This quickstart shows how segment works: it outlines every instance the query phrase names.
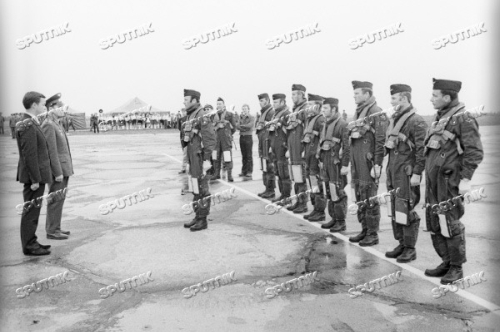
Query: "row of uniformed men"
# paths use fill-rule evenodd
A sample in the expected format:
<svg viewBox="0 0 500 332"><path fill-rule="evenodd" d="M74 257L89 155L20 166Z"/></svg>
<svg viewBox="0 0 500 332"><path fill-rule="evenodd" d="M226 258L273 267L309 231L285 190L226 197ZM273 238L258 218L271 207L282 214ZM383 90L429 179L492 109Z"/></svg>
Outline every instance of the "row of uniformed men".
<svg viewBox="0 0 500 332"><path fill-rule="evenodd" d="M411 103L411 87L404 84L395 84L390 86L391 100L394 112L389 116L379 108L373 95L372 82L352 81L356 106L353 122L348 123L341 118L338 109L338 99L309 94L306 102L306 88L298 83L292 86L293 109L289 111L284 94L273 94L273 106L267 93L258 96L261 108L261 115L256 126L265 191L258 195L284 205L290 196L293 179L295 194L307 191L307 180L312 188L318 188L311 198L314 208L313 213L303 216L310 221L324 221L326 205L332 220L321 226L333 232L344 231L347 202L346 186L349 162L355 201L363 201L377 195L384 156L388 154L387 175L387 190L399 188L392 201L392 223L394 235L399 244L395 249L386 253L386 257L397 258L398 262L409 262L416 259L416 245L420 218L414 209L420 200L420 185L422 172L426 170L426 222L436 251L443 261L437 268L425 270L427 276L441 277L444 284L463 278L462 265L466 260L464 227L460 220L464 212L463 204L459 202L454 209L440 212L442 217L432 211L431 206L470 190L470 179L483 157L483 152L477 122L465 112L465 105L457 100L462 82L434 79L431 101L437 112L435 121L430 129ZM194 200L207 196L208 190L203 170L213 148L210 137L213 129L206 128L213 123L205 117L199 102L200 92L185 90L185 101L189 125L184 132L187 136L189 161L191 176L200 182ZM361 246L377 245L380 219L380 204L372 201L358 209L357 215L362 228L359 234L348 239L352 242L359 242ZM210 205L197 207L197 215L193 221L185 225L193 230L205 229ZM295 213L307 212L306 198L301 194L296 203L287 208ZM275 199L276 176L281 196Z"/></svg>

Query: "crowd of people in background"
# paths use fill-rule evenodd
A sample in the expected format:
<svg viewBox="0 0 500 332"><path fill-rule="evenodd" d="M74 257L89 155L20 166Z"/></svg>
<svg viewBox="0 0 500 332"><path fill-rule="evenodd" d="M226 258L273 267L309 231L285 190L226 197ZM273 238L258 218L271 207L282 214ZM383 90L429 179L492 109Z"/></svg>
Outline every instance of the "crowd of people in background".
<svg viewBox="0 0 500 332"><path fill-rule="evenodd" d="M155 129L163 129L178 128L178 121L181 117L180 111L176 114L173 115L169 112L165 114L144 112L120 114L104 114L101 108L98 113L91 114L90 121L90 130L99 133L100 131L123 130Z"/></svg>
<svg viewBox="0 0 500 332"><path fill-rule="evenodd" d="M59 125L67 132L69 132L69 128L71 127L75 132L76 130L70 115L66 114L65 115L57 120ZM21 121L22 115L21 113L14 113L10 115L9 122L9 126L12 138L13 139L15 139L15 127L17 122ZM5 119L2 115L2 113L0 113L0 134L4 134L4 125Z"/></svg>

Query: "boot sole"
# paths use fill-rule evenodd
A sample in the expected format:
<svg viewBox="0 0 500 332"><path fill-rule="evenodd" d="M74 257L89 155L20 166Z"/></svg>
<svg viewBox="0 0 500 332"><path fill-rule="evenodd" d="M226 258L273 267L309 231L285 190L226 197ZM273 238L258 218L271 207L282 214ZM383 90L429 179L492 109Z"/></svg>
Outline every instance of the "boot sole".
<svg viewBox="0 0 500 332"><path fill-rule="evenodd" d="M424 272L424 275L429 277L433 277L440 278L445 276L447 272L439 275L433 275L429 274L426 272Z"/></svg>
<svg viewBox="0 0 500 332"><path fill-rule="evenodd" d="M376 241L368 244L362 243L359 244L359 245L364 247L365 246L371 246L376 245L380 242L378 240Z"/></svg>
<svg viewBox="0 0 500 332"><path fill-rule="evenodd" d="M330 232L333 233L339 232L346 231L345 227L344 229L338 230L334 230L330 229Z"/></svg>
<svg viewBox="0 0 500 332"><path fill-rule="evenodd" d="M190 231L195 232L195 231L199 231L205 229L207 229L207 227L201 227L203 228L198 228L196 229L190 228Z"/></svg>
<svg viewBox="0 0 500 332"><path fill-rule="evenodd" d="M415 256L414 258L412 258L408 260L400 260L398 257L397 262L400 263L406 263L410 262L417 259L416 258Z"/></svg>

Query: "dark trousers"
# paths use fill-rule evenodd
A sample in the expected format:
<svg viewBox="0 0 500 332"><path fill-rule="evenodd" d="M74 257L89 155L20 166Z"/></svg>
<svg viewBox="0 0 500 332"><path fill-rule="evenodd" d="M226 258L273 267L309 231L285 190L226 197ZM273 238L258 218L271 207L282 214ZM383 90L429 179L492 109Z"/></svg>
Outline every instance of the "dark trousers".
<svg viewBox="0 0 500 332"><path fill-rule="evenodd" d="M0 134L4 134L4 128L3 123L0 127Z"/></svg>
<svg viewBox="0 0 500 332"><path fill-rule="evenodd" d="M49 196L51 193L55 193L60 190L60 192L56 194L52 198L48 199L47 206L46 229L47 234L54 234L61 231L61 224L62 212L65 199L65 193L63 193L64 188L67 188L68 185L69 177L63 177L63 180L60 182L54 181L49 187Z"/></svg>
<svg viewBox="0 0 500 332"><path fill-rule="evenodd" d="M13 140L14 138L15 140L15 127L10 127Z"/></svg>
<svg viewBox="0 0 500 332"><path fill-rule="evenodd" d="M239 141L242 157L242 174L249 175L251 175L253 171L253 158L252 154L253 146L253 142L252 135L242 135L244 136L240 136L240 140Z"/></svg>
<svg viewBox="0 0 500 332"><path fill-rule="evenodd" d="M31 183L27 184L24 184L23 192L23 196L24 202L35 200L35 204L28 209L28 211L24 210L21 219L21 225L20 229L21 237L22 248L24 253L30 250L34 250L39 248L40 246L37 240L36 232L38 224L39 217L42 204L41 200L37 200L37 198L42 197L45 189L45 184L40 184L38 189L35 191L31 191Z"/></svg>
<svg viewBox="0 0 500 332"><path fill-rule="evenodd" d="M96 133L96 129L97 129L97 133L99 133L99 127L97 123L94 123L92 127L94 131L94 133Z"/></svg>

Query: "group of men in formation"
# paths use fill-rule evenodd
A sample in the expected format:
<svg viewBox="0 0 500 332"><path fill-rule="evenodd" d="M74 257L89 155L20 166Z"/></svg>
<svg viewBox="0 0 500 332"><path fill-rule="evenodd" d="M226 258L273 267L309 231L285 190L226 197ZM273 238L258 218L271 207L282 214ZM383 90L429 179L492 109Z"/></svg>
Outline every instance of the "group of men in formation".
<svg viewBox="0 0 500 332"><path fill-rule="evenodd" d="M176 127L177 123L177 116L172 117L169 113L162 115L158 113L135 113L115 115L104 115L101 108L98 113L91 114L90 121L90 130L99 133L99 129L104 131L113 130L150 129L167 129Z"/></svg>
<svg viewBox="0 0 500 332"><path fill-rule="evenodd" d="M355 105L354 120L348 123L340 115L338 98L307 94L305 86L295 83L291 89L293 105L291 109L286 105L286 95L282 93L258 95L261 111L255 127L259 142L259 155L265 189L259 196L281 205L290 205L287 209L296 213L308 213L307 200L311 200L313 211L303 217L312 222L325 221L325 208L332 220L320 226L333 232L346 231L347 193L348 175L350 170L353 201L358 202L357 216L362 231L348 239L364 247L379 244L380 202L376 199L385 156L388 156L386 188L391 194L391 219L394 237L398 243L394 250L386 252L386 256L402 263L415 260L420 217L414 209L420 200L420 183L425 169L425 218L435 251L443 261L436 268L424 270L427 276L440 277L443 285L463 278L462 264L466 262L464 226L460 220L464 213L463 200L456 201L450 209L435 210L431 207L470 191L470 182L475 170L484 157L477 121L465 109L458 97L462 82L449 80L433 79L431 103L438 112L430 128L411 103L411 87L405 84L390 85L391 112L382 111L375 99L372 82L352 81ZM231 179L232 158L230 138L234 132L233 116L223 108L223 100L219 99L216 113L200 105L200 91L184 90L185 120L181 128L181 139L186 149L190 180L193 186L195 218L184 226L192 231L206 230L210 204L208 181L220 178L220 160L224 159ZM289 201L293 188L297 198L294 204ZM312 189L310 196L304 195L308 187ZM276 182L281 196L276 198Z"/></svg>

